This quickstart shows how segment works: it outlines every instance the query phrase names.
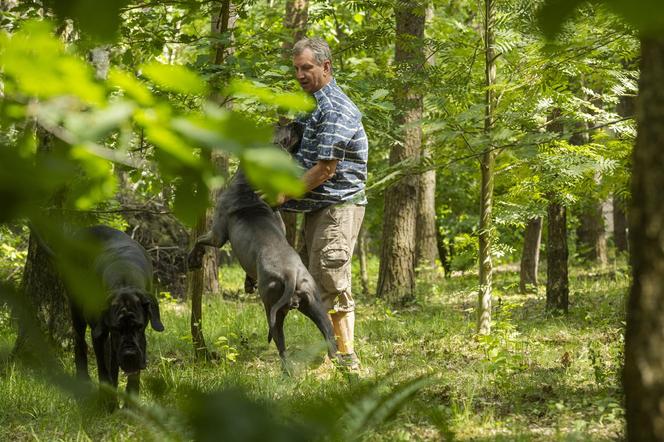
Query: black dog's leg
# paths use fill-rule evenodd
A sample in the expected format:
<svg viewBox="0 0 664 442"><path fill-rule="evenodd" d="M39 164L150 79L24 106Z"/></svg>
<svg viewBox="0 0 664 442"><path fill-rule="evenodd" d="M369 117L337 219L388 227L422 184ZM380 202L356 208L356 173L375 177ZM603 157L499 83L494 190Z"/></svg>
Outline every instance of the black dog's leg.
<svg viewBox="0 0 664 442"><path fill-rule="evenodd" d="M104 334L98 337L93 337L93 348L95 353L97 364L98 374L98 378L100 383L104 382L105 383L110 384L111 382L109 374L109 360L107 356L107 348L108 334Z"/></svg>
<svg viewBox="0 0 664 442"><path fill-rule="evenodd" d="M110 338L106 332L96 337L93 337L93 346L97 362L99 383L108 385L117 386L117 374L115 383L114 385L110 374L111 352ZM100 393L100 398L105 408L110 412L111 412L117 408L117 400L114 393L110 394L102 390Z"/></svg>
<svg viewBox="0 0 664 442"><path fill-rule="evenodd" d="M128 377L126 391L128 394L132 394L138 397L140 386L140 372L136 372L134 373L128 374Z"/></svg>
<svg viewBox="0 0 664 442"><path fill-rule="evenodd" d="M88 381L90 380L88 370L87 351L87 347L85 339L85 333L87 326L86 322L75 308L72 308L72 322L74 334L74 349L75 357L76 375L79 380Z"/></svg>
<svg viewBox="0 0 664 442"><path fill-rule="evenodd" d="M323 305L319 302L303 299L299 307L300 312L312 320L322 334L328 345L328 354L331 359L335 357L337 350L336 342L331 321L328 314L324 310Z"/></svg>

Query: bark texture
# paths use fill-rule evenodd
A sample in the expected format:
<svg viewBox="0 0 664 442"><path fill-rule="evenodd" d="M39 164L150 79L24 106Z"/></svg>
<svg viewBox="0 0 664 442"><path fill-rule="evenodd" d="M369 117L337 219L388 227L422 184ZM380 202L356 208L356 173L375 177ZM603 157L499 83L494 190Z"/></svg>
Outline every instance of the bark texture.
<svg viewBox="0 0 664 442"><path fill-rule="evenodd" d="M418 179L409 175L385 192L385 205L381 255L377 295L393 303L403 303L413 299L415 284L415 245ZM425 9L423 3L418 1L400 1L395 5L396 25L395 60L402 80L402 86L395 92L396 124L402 130L401 142L394 144L391 149L389 163L393 165L410 158L419 158L422 136L421 127L416 123L421 120L423 103L421 92L416 89L417 83L414 79L414 75L424 63L423 41L425 17Z"/></svg>
<svg viewBox="0 0 664 442"><path fill-rule="evenodd" d="M190 324L195 357L208 359L212 356L208 349L204 339L202 323L202 296L205 289L209 289L219 291L218 280L218 251L207 249L204 257L202 268L189 273L187 293L192 305ZM211 16L211 35L219 37L233 29L237 18L235 14L234 7L230 0L221 0L213 10ZM232 44L224 45L219 38L211 48L211 59L215 65L222 65L226 56L234 51ZM212 211L208 210L204 216L200 217L192 232L191 247L197 238L208 230L212 222L211 217ZM218 102L221 106L225 104L225 99L218 92L226 79L219 75L215 75L209 80L211 89L213 93L211 99ZM207 155L210 160L217 165L218 173L228 178L228 161L226 156L220 154L214 157L207 151L202 154ZM210 196L215 200L218 195L214 194Z"/></svg>
<svg viewBox="0 0 664 442"><path fill-rule="evenodd" d="M629 223L632 271L632 283L627 310L627 321L625 341L625 362L623 383L626 399L627 436L629 441L647 442L664 440L664 199L664 87L664 38L641 38L641 69L637 110L637 140L633 154L632 187L632 198Z"/></svg>
<svg viewBox="0 0 664 442"><path fill-rule="evenodd" d="M613 214L614 236L614 243L617 251L622 252L628 252L627 227L627 216L624 209L624 203L621 201L614 195L613 200Z"/></svg>
<svg viewBox="0 0 664 442"><path fill-rule="evenodd" d="M568 263L567 222L566 224L567 212L567 208L555 200L555 195L550 194L547 212L548 216L547 245L547 274L546 297L546 307L548 311L557 311L567 313L569 292Z"/></svg>
<svg viewBox="0 0 664 442"><path fill-rule="evenodd" d="M439 258L437 243L436 204L435 200L436 182L436 170L430 170L420 175L419 179L418 202L418 208L416 228L416 259L417 267L422 267L435 268L436 262ZM432 159L432 147L429 139L425 139L425 142L422 144L421 155L423 159ZM433 18L434 11L432 5L429 4L426 11L426 20L429 21ZM427 64L431 65L435 65L435 56L430 49L427 58Z"/></svg>
<svg viewBox="0 0 664 442"><path fill-rule="evenodd" d="M21 289L28 302L37 313L37 324L41 325L41 332L50 342L59 344L71 337L71 324L69 306L64 285L50 257L40 244L37 236L31 231L29 242L28 253L24 267ZM37 161L41 161L53 151L55 142L53 136L38 127L37 132L38 142ZM29 347L28 331L19 326L18 335L12 352L16 355L35 350ZM64 199L67 189L59 189L54 195L51 201L51 210L57 211L62 209ZM50 216L47 211L45 218Z"/></svg>
<svg viewBox="0 0 664 442"><path fill-rule="evenodd" d="M292 40L284 42L283 46L285 57L290 59L290 50L296 42L305 36L307 30L308 12L309 0L287 0L284 21L284 26L286 29L291 31Z"/></svg>
<svg viewBox="0 0 664 442"><path fill-rule="evenodd" d="M283 42L282 48L284 61L290 65L291 59L291 50L295 42L296 42L305 36L308 25L308 0L287 0L286 5L284 19L284 28L290 31L292 38ZM303 217L297 213L281 211L281 215L285 225L287 242L296 250L299 250L302 244L303 233L298 231L298 220Z"/></svg>
<svg viewBox="0 0 664 442"><path fill-rule="evenodd" d="M492 217L494 184L495 158L496 152L492 150L493 146L489 144L480 160L481 178L480 211L479 242L479 280L477 330L479 334L490 334L491 328L492 280L492 264L491 251L493 231ZM485 109L484 132L489 137L493 126L496 101L494 91L492 87L495 83L496 71L493 27L495 11L493 0L485 0L484 44L485 54Z"/></svg>
<svg viewBox="0 0 664 442"><path fill-rule="evenodd" d="M542 226L542 217L534 217L529 220L526 226L524 236L524 242L520 265L520 280L519 287L522 294L535 290L538 284L538 273Z"/></svg>

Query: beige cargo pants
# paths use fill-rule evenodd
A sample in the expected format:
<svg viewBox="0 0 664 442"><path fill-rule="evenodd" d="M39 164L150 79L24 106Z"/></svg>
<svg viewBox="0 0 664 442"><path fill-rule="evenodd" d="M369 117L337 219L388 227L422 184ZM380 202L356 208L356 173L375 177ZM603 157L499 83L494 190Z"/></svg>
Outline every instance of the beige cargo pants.
<svg viewBox="0 0 664 442"><path fill-rule="evenodd" d="M351 289L351 261L355 245L365 212L365 207L350 203L329 206L306 214L304 220L304 249L301 254L309 271L319 287L321 294L321 299L328 312L353 312L355 307Z"/></svg>

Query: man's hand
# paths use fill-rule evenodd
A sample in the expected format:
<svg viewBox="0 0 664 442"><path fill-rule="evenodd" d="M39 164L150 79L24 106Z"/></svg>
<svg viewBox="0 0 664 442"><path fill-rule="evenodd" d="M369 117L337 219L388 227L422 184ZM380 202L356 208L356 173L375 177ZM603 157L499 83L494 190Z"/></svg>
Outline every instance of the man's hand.
<svg viewBox="0 0 664 442"><path fill-rule="evenodd" d="M275 201L274 202L270 202L267 197L266 193L262 191L257 191L257 195L263 200L267 202L271 207L276 207L280 206L290 199L289 197L282 193L278 194Z"/></svg>

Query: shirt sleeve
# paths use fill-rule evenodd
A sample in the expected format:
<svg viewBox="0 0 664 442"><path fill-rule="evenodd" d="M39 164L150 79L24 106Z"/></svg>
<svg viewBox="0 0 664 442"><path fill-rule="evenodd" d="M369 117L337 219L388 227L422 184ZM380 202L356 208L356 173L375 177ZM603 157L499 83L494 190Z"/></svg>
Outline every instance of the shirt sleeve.
<svg viewBox="0 0 664 442"><path fill-rule="evenodd" d="M320 122L318 123L316 139L318 148L318 160L327 160L336 159L340 161L344 160L347 147L357 131L357 123L347 116L340 112L333 110L329 110L322 114Z"/></svg>

